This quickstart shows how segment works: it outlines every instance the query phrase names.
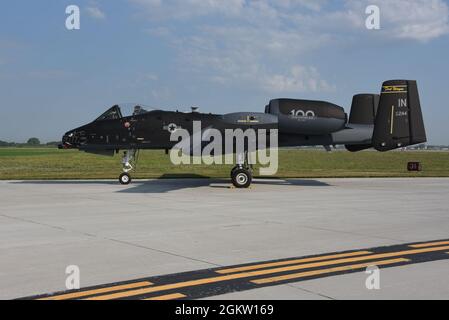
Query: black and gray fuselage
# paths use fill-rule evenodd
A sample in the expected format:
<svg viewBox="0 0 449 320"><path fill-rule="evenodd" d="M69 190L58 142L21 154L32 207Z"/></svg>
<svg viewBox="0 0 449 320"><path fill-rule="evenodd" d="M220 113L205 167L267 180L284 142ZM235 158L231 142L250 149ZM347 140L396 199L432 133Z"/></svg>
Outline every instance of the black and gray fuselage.
<svg viewBox="0 0 449 320"><path fill-rule="evenodd" d="M179 129L184 129L194 135L194 124L200 123L203 131L211 128L219 130L224 136L225 130L248 129L253 129L257 132L262 129L268 130L278 129L279 147L349 144L370 144L373 131L373 125L354 125L348 124L348 117L342 108L326 102L299 100L289 100L281 99L271 101L265 113L249 112L243 112L221 115L192 112L188 113L157 110L142 113L127 117L117 116L120 112L117 105L108 110L113 116L108 116L108 112L102 117L91 123L68 132L63 136L63 146L70 148L77 148L84 151L105 154L118 150L141 149L171 149L177 142L170 139L172 131Z"/></svg>

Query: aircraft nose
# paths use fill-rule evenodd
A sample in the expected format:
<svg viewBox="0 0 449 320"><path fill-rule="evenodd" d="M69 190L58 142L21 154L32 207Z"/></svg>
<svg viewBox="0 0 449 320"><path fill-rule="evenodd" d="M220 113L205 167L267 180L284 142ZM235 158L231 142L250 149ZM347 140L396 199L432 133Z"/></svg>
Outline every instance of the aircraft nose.
<svg viewBox="0 0 449 320"><path fill-rule="evenodd" d="M65 133L62 138L62 143L63 144L59 145L59 149L69 149L74 148L76 147L77 139L77 135L75 131L70 131L66 133Z"/></svg>

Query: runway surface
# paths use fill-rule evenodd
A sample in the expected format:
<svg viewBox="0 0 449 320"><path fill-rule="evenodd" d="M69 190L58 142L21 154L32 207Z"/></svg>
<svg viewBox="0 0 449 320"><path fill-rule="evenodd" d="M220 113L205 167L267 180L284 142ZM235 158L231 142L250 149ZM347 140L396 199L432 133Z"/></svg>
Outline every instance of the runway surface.
<svg viewBox="0 0 449 320"><path fill-rule="evenodd" d="M449 253L449 179L424 179L370 179L258 180L250 191L231 189L227 181L203 180L161 180L139 181L128 187L119 186L115 181L50 181L34 182L0 181L0 299L9 299L45 295L66 290L66 266L79 265L82 289L102 291L73 298L102 296L106 298L161 298L168 299L191 298L224 299L398 299L449 299ZM368 275L364 271L373 262L381 268L381 290L368 290L365 285ZM223 276L230 277L222 281L210 281ZM413 245L421 242L425 243L418 248Z"/></svg>

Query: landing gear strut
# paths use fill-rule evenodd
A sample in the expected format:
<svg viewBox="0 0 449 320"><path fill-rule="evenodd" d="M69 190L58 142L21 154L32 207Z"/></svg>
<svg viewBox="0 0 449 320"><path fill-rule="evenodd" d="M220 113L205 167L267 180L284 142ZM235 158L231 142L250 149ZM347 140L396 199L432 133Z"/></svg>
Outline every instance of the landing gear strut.
<svg viewBox="0 0 449 320"><path fill-rule="evenodd" d="M132 181L131 175L128 173L133 170L136 165L136 158L137 150L127 150L126 152L125 150L122 160L122 168L123 172L119 177L119 182L123 185L129 185Z"/></svg>
<svg viewBox="0 0 449 320"><path fill-rule="evenodd" d="M249 153L245 152L244 156L238 154L238 165L231 170L231 177L234 187L240 189L249 188L252 182L253 176L251 167L248 163L248 154Z"/></svg>

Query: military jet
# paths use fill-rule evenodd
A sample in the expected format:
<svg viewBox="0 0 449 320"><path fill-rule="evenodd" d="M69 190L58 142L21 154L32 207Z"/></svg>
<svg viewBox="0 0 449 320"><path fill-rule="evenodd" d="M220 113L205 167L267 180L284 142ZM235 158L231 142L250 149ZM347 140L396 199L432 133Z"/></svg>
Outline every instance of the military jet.
<svg viewBox="0 0 449 320"><path fill-rule="evenodd" d="M69 131L63 137L60 149L74 149L100 155L112 156L123 151L123 172L118 179L123 186L132 182L130 172L134 167L137 152L144 149L161 150L170 150L178 143L170 138L172 133L181 128L193 133L194 121L201 121L203 128L208 129L213 128L223 132L228 129L278 130L278 147L323 146L328 150L337 145L345 145L348 151L356 152L372 148L382 152L422 143L427 141L418 91L417 82L413 80L393 80L384 82L380 94L359 94L354 96L349 116L342 107L328 102L291 99L276 99L269 102L264 113L242 112L222 115L201 113L194 109L190 112L147 110L137 104L131 116L123 116L119 105L115 105L91 123ZM238 157L237 163L231 172L232 183L237 188L249 188L253 178L252 166L248 162L248 149L245 154Z"/></svg>

